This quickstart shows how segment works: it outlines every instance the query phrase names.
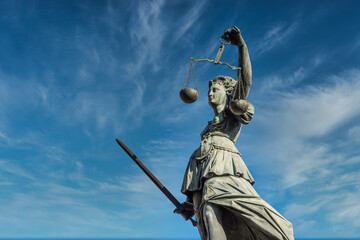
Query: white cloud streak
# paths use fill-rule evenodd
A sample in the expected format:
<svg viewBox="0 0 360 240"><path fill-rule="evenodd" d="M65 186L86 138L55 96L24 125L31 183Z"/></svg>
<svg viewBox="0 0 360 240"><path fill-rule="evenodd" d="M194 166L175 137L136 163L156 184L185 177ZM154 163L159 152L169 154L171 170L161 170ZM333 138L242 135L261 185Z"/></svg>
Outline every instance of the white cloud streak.
<svg viewBox="0 0 360 240"><path fill-rule="evenodd" d="M164 1L161 0L157 1L147 1L139 2L136 15L134 15L131 21L130 32L131 40L134 46L136 46L133 51L136 51L136 57L134 61L127 64L125 69L127 72L129 77L132 78L136 76L144 66L144 64L150 64L154 71L158 71L159 67L156 63L161 53L161 47L166 31L166 25L162 22L160 18L162 8L164 4Z"/></svg>
<svg viewBox="0 0 360 240"><path fill-rule="evenodd" d="M13 174L17 176L23 177L26 178L33 180L34 180L34 177L32 175L32 174L25 170L21 167L15 164L10 162L7 160L0 160L0 172L5 172Z"/></svg>
<svg viewBox="0 0 360 240"><path fill-rule="evenodd" d="M257 47L252 50L256 53L263 53L272 49L282 43L293 34L300 24L300 20L296 18L296 20L289 24L289 23L280 22L273 26L268 30L263 38L255 45Z"/></svg>
<svg viewBox="0 0 360 240"><path fill-rule="evenodd" d="M292 178L299 176L299 180L306 177L306 171L316 166L316 164L321 164L331 161L327 155L329 146L321 145L313 145L307 142L308 138L321 137L331 132L343 123L360 114L360 97L357 93L360 86L356 79L358 79L360 74L359 70L353 70L345 73L342 77L338 76L333 77L333 87L311 87L295 92L291 92L279 95L278 99L273 99L276 106L268 106L269 108L276 109L276 111L268 111L261 117L264 122L265 126L271 129L272 137L276 138L276 150L281 151L280 156L285 162L292 156L298 159L286 164L295 164L292 171L284 171L289 178L284 181L292 184L291 185L299 183ZM271 127L267 119L273 119L276 121L271 121ZM286 146L286 148L282 147L280 143ZM308 164L303 162L308 160Z"/></svg>
<svg viewBox="0 0 360 240"><path fill-rule="evenodd" d="M183 16L179 22L180 27L176 29L176 32L174 37L174 41L177 41L183 37L186 32L190 30L202 14L202 13L207 1L206 0L202 0L200 1L195 1L195 3L189 11Z"/></svg>
<svg viewBox="0 0 360 240"><path fill-rule="evenodd" d="M320 226L310 217L323 211L328 211L328 216L336 222L346 219L352 227L358 227L360 215L355 203L359 197L359 188L355 187L359 185L359 174L353 171L359 167L359 158L350 155L359 153L337 148L336 137L329 142L323 141L352 120L360 116L360 97L358 93L360 88L360 70L353 69L334 76L330 76L327 80L328 84L321 86L308 86L299 90L290 90L286 93L278 93L266 107L262 112L257 124L261 126L261 130L265 139L259 140L265 155L260 154L259 159L267 159L267 162L258 162L266 166L269 166L272 172L266 171L267 175L276 174L280 181L277 190L291 192L300 199L290 204L286 207L285 215L294 221L295 230L301 235L311 237L309 233ZM358 126L347 126L344 135L346 141L356 145L357 140L353 139L357 134ZM297 224L301 225L301 230L297 229ZM311 201L306 203L306 199Z"/></svg>

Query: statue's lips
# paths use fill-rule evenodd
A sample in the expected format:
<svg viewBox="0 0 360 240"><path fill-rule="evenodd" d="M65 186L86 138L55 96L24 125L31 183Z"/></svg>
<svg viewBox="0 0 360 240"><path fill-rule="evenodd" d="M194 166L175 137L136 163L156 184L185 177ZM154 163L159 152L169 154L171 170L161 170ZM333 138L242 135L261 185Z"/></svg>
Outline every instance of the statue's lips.
<svg viewBox="0 0 360 240"><path fill-rule="evenodd" d="M215 98L209 98L209 102L211 103L215 103L216 105L217 101Z"/></svg>

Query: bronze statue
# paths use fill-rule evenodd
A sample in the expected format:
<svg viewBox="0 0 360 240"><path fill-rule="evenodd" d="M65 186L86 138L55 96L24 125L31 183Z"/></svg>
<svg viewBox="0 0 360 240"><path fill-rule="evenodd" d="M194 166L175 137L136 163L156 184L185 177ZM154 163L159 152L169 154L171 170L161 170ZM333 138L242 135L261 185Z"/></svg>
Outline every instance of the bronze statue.
<svg viewBox="0 0 360 240"><path fill-rule="evenodd" d="M231 44L238 47L239 56L237 80L226 76L219 76L209 82L208 102L214 113L214 119L210 121L201 134L201 143L199 148L195 150L190 159L186 169L181 191L187 196L187 202L183 203L174 210L188 220L195 214L198 225L198 229L202 240L255 239L259 240L280 239L294 239L292 225L282 216L259 196L253 187L254 180L235 145L243 124L249 124L254 114L254 107L246 100L250 90L252 74L251 64L247 47L238 28L234 27L225 31L222 38Z"/></svg>

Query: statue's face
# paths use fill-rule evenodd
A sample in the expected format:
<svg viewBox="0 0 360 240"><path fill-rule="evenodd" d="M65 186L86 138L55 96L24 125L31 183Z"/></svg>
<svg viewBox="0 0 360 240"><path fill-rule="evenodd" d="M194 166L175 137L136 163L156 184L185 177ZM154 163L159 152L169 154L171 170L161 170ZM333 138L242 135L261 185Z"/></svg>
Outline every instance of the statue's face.
<svg viewBox="0 0 360 240"><path fill-rule="evenodd" d="M226 95L225 88L221 85L217 83L213 83L209 88L208 97L209 103L211 106L215 106L223 104L225 107L226 101Z"/></svg>

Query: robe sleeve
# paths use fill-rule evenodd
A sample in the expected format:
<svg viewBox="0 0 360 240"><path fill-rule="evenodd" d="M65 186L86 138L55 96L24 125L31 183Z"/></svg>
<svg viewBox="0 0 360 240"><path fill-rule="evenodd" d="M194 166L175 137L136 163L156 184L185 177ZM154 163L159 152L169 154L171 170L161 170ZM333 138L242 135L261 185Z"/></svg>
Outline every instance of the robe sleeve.
<svg viewBox="0 0 360 240"><path fill-rule="evenodd" d="M239 120L241 123L246 125L250 122L253 117L255 110L254 106L250 103L249 102L249 106L247 110L244 114L239 115L235 115L234 113L235 118Z"/></svg>

